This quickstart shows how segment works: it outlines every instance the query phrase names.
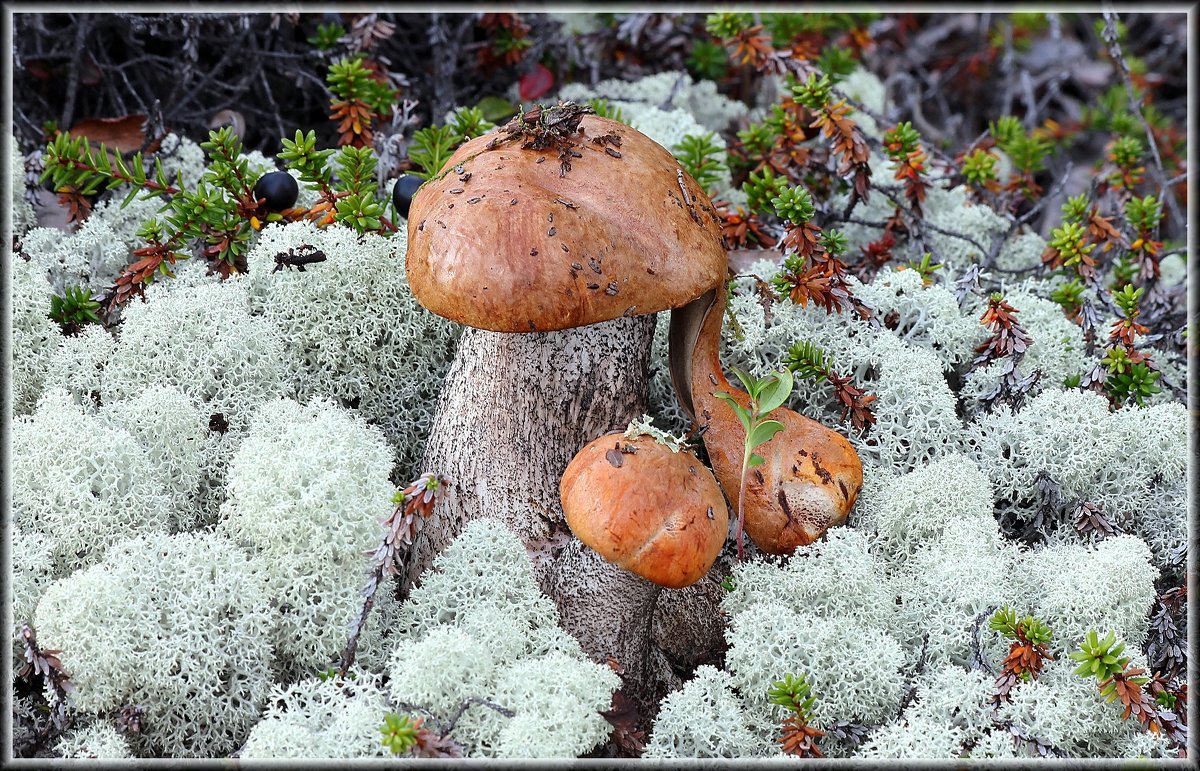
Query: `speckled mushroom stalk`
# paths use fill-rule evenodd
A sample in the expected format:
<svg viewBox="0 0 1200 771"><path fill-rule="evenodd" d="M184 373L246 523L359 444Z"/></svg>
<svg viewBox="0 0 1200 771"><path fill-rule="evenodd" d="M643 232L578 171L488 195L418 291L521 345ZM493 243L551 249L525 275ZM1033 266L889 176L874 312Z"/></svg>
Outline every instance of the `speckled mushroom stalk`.
<svg viewBox="0 0 1200 771"><path fill-rule="evenodd" d="M784 424L784 429L755 450L766 462L751 471L746 482L744 531L758 548L772 554L786 554L819 538L830 528L844 522L862 485L862 464L850 442L841 434L781 406L767 416ZM731 408L712 393L729 392L741 407L748 407L749 395L729 383L720 361L720 332L728 297L723 285L671 315L671 376L682 406L700 428L713 470L731 502L739 500L745 431Z"/></svg>

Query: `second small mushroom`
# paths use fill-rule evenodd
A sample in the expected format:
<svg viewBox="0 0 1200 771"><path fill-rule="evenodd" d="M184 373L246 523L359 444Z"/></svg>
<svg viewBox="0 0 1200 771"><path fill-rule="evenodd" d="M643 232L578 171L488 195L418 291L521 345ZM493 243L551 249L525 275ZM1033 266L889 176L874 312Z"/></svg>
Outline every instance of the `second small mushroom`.
<svg viewBox="0 0 1200 771"><path fill-rule="evenodd" d="M829 528L844 523L862 485L862 463L848 440L836 431L782 406L767 416L784 424L784 429L755 450L766 462L750 471L745 490L745 532L760 549L771 554L786 554L821 537ZM749 395L731 385L724 374L719 355L720 332L727 300L724 286L711 291L671 316L671 377L682 406L700 428L713 470L730 499L736 501L740 490L745 431L732 409L713 394L717 392L729 393L743 408L749 405Z"/></svg>

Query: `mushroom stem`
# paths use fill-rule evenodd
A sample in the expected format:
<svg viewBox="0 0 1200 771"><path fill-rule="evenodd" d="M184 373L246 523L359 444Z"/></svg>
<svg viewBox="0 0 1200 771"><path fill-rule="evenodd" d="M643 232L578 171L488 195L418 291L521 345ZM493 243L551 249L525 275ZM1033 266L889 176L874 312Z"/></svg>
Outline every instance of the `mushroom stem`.
<svg viewBox="0 0 1200 771"><path fill-rule="evenodd" d="M647 709L679 682L653 641L650 626L660 586L601 559L571 536L560 504L560 479L577 449L610 430L621 430L648 408L648 360L654 329L653 315L618 319L577 329L529 334L501 333L465 328L439 398L423 466L455 480L413 544L402 585L412 585L469 521L483 517L497 518L516 533L527 547L539 585L557 603L564 629L577 638L592 659L601 662L611 657L625 667L627 684Z"/></svg>
<svg viewBox="0 0 1200 771"><path fill-rule="evenodd" d="M749 395L731 385L724 373L720 360L719 341L725 305L726 289L722 284L674 312L671 317L669 367L676 393L685 411L695 424L697 403L708 427L717 401L712 395L713 391L730 393L742 408L749 405ZM744 459L738 458L738 481L731 486L718 471L717 476L728 496L736 488L736 537L738 560L744 559L745 493L745 478ZM705 442L714 470L732 461L713 457L714 449L705 435ZM732 451L736 445L731 441L716 443L715 452ZM714 410L722 416L733 413L722 405ZM697 384L703 384L698 395L692 392ZM728 430L729 426L721 421L720 432ZM743 429L735 418L730 425Z"/></svg>
<svg viewBox="0 0 1200 771"><path fill-rule="evenodd" d="M612 660L622 672L625 692L648 714L653 711L658 699L680 685L663 652L654 643L652 626L657 602L663 587L611 563L577 539L571 539L555 556L554 570L545 577L545 590L549 596L566 599L558 604L562 627L573 634L592 658L603 663Z"/></svg>
<svg viewBox="0 0 1200 771"><path fill-rule="evenodd" d="M725 286L720 286L675 312L671 320L671 375L682 405L700 428L714 473L730 500L739 500L739 512L744 518L745 531L759 548L771 554L786 554L821 537L829 528L844 522L862 484L861 462L850 443L840 434L783 406L772 411L768 416L783 423L785 429L754 450L766 460L742 481L745 431L732 409L712 394L723 391L730 394L741 407L749 407L750 395L730 384L720 362L720 336L727 297Z"/></svg>
<svg viewBox="0 0 1200 771"><path fill-rule="evenodd" d="M669 367L673 383L682 406L692 420L696 421L697 405L702 413L716 402L711 391L724 391L730 393L743 408L749 404L749 395L731 385L725 375L720 359L720 335L726 303L726 288L722 285L711 290L685 306L672 312L669 336Z"/></svg>

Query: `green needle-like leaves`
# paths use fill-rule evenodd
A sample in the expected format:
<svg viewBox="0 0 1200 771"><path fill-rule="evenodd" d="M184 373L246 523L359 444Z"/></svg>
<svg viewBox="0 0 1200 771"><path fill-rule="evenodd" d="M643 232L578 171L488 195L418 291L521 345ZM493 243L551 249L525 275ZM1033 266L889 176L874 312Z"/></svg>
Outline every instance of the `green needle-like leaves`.
<svg viewBox="0 0 1200 771"><path fill-rule="evenodd" d="M378 727L382 735L381 742L386 747L395 755L401 755L413 746L416 742L418 725L409 717L390 712L385 715L385 722Z"/></svg>
<svg viewBox="0 0 1200 771"><path fill-rule="evenodd" d="M1111 629L1101 641L1096 630L1089 630L1079 650L1069 654L1071 659L1081 663L1073 672L1084 677L1093 676L1102 681L1109 680L1114 674L1124 670L1130 659L1121 655L1125 647L1125 643L1116 641L1115 633Z"/></svg>
<svg viewBox="0 0 1200 771"><path fill-rule="evenodd" d="M768 701L795 713L807 722L812 719L812 708L815 701L815 696L811 695L811 687L807 682L804 674L794 676L788 672L782 680L776 681L768 688Z"/></svg>

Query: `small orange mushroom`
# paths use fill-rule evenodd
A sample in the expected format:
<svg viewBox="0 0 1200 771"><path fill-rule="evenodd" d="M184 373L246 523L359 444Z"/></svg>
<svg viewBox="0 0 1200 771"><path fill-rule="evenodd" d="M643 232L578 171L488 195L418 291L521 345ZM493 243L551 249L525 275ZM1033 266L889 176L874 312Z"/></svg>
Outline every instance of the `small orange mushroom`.
<svg viewBox="0 0 1200 771"><path fill-rule="evenodd" d="M709 469L688 450L673 448L647 434L636 435L609 433L589 443L571 460L560 481L561 500L567 523L575 536L607 560L661 586L678 589L692 584L704 576L715 561L728 535L729 512L722 491Z"/></svg>

